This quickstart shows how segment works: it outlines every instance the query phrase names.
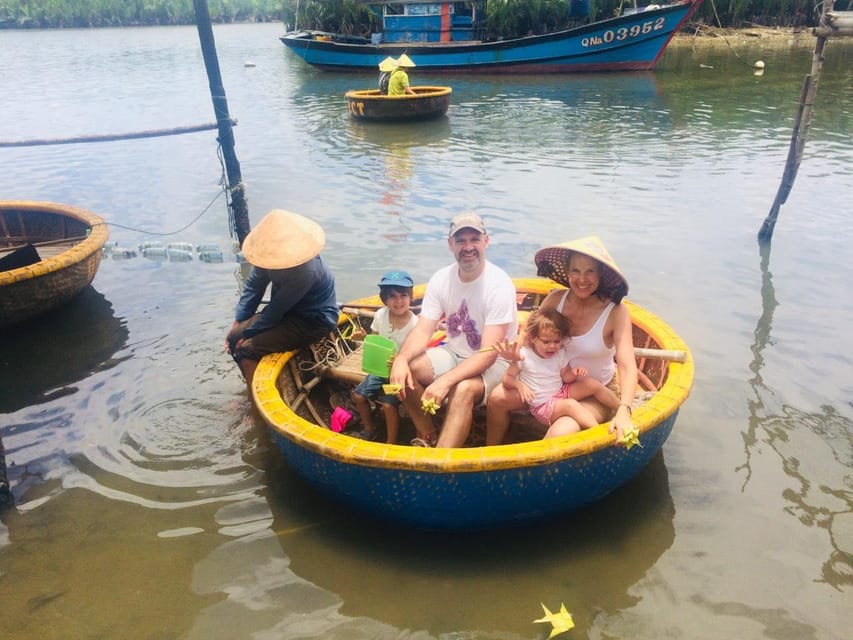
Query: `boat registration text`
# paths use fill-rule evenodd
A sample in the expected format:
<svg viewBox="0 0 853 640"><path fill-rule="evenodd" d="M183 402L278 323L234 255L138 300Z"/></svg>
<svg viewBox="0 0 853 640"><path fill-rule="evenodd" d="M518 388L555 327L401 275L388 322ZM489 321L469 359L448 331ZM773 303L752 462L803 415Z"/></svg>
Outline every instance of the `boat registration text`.
<svg viewBox="0 0 853 640"><path fill-rule="evenodd" d="M666 21L666 17L660 17L655 20L647 21L641 24L635 24L629 27L624 27L613 30L606 30L600 35L591 36L582 39L581 43L583 47L589 47L623 41L652 33L663 29Z"/></svg>

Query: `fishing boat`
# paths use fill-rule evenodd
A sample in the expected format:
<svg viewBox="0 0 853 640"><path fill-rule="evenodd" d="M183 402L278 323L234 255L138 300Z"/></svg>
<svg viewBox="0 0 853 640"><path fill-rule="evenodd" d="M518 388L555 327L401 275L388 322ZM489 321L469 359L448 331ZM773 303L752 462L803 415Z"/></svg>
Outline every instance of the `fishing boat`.
<svg viewBox="0 0 853 640"><path fill-rule="evenodd" d="M50 311L60 306L80 293L91 283L99 267L103 248L108 238L108 229L104 220L95 214L77 207L49 202L21 201L0 201L0 299L0 327L11 325Z"/></svg>
<svg viewBox="0 0 853 640"><path fill-rule="evenodd" d="M396 96L384 95L378 89L349 91L345 94L348 104L349 112L352 117L360 120L384 122L394 122L422 120L440 117L447 112L452 92L451 87L431 86L413 86L414 95L409 94Z"/></svg>
<svg viewBox="0 0 853 640"><path fill-rule="evenodd" d="M407 54L416 61L418 72L533 73L553 73L648 70L654 67L672 37L704 0L683 0L666 4L650 4L641 8L633 7L615 17L545 34L490 41L484 40L485 2L440 2L420 0L386 0L382 2L369 2L382 19L383 29L369 38L310 30L292 31L280 37L285 46L308 63L324 70L343 71L373 70L388 56Z"/></svg>
<svg viewBox="0 0 853 640"><path fill-rule="evenodd" d="M618 446L606 423L576 434L547 440L536 439L527 428L529 412L514 413L508 444L484 446L485 418L478 412L465 448L439 449L367 441L331 429L333 412L349 395L353 385L362 378L360 345L347 338L351 326L364 311L382 306L378 296L356 300L344 306L338 333L302 352L271 354L262 359L255 373L252 390L256 404L290 466L311 485L344 504L377 517L418 528L440 530L470 530L514 525L546 518L591 504L628 482L656 456L672 430L681 405L688 396L693 380L693 359L685 344L661 318L625 300L632 317L634 342L641 382L633 413L639 444ZM520 322L556 286L550 279L516 279ZM414 305L424 295L424 284L414 289ZM407 424L401 420L401 434Z"/></svg>

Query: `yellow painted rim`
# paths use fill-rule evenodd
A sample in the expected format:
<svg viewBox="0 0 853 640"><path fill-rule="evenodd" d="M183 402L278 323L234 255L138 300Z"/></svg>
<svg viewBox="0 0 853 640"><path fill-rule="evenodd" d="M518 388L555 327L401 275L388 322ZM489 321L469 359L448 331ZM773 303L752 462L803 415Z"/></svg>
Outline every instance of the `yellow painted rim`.
<svg viewBox="0 0 853 640"><path fill-rule="evenodd" d="M252 390L255 403L267 423L279 434L305 449L334 460L361 466L432 472L471 472L535 466L586 455L614 445L616 436L608 433L609 422L579 433L552 439L504 445L449 449L435 449L370 442L339 434L308 421L295 414L283 400L277 388L277 381L282 369L295 353L289 352L268 355L261 360L254 376ZM631 314L633 324L643 329L659 343L661 349L684 351L687 355L684 363L670 362L668 376L664 385L652 398L633 413L633 422L642 434L651 430L673 414L688 396L693 383L694 367L692 355L686 345L669 325L645 309L625 300ZM519 292L545 293L559 287L549 280L538 278L513 279ZM377 303L378 295L353 301L344 306L356 307ZM414 297L422 296L426 285L415 286Z"/></svg>
<svg viewBox="0 0 853 640"><path fill-rule="evenodd" d="M28 201L0 201L0 210L38 211L63 215L80 221L88 225L90 232L87 238L68 250L56 256L44 259L33 265L3 272L0 272L0 286L21 282L56 272L83 261L102 249L109 236L108 228L104 219L89 211L73 206L50 202Z"/></svg>

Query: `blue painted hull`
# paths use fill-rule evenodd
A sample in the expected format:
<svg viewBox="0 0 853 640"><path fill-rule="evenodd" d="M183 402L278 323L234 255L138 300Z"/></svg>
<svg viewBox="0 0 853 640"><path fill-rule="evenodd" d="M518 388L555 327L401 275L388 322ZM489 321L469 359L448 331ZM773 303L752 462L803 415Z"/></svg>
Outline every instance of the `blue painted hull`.
<svg viewBox="0 0 853 640"><path fill-rule="evenodd" d="M654 66L674 34L703 0L689 0L683 3L610 19L555 33L493 42L450 43L426 45L415 43L380 44L341 42L334 39L318 40L316 32L294 32L281 37L282 42L309 64L328 70L375 70L383 58L407 53L417 64L416 73L444 71L486 73L550 73L648 70Z"/></svg>
<svg viewBox="0 0 853 640"><path fill-rule="evenodd" d="M629 449L611 447L586 455L530 467L454 472L429 472L404 468L376 468L333 459L308 449L273 430L274 438L292 468L317 489L343 503L381 518L424 529L445 530L471 530L526 523L544 519L591 504L623 485L640 472L658 452L672 430L678 411L643 435L642 446Z"/></svg>

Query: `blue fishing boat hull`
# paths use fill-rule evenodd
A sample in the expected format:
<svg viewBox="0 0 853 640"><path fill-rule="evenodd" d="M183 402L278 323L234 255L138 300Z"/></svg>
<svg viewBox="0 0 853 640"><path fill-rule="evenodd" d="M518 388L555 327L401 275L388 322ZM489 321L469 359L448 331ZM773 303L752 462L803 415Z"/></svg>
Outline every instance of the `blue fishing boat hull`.
<svg viewBox="0 0 853 640"><path fill-rule="evenodd" d="M415 60L417 73L446 71L484 73L557 73L648 70L654 67L673 35L699 6L703 0L687 0L686 2L654 8L554 33L490 42L453 42L436 44L408 43L379 44L354 42L352 37L340 38L336 35L310 31L291 32L279 38L287 47L308 63L322 69L340 71L375 70L384 58L405 53Z"/></svg>

